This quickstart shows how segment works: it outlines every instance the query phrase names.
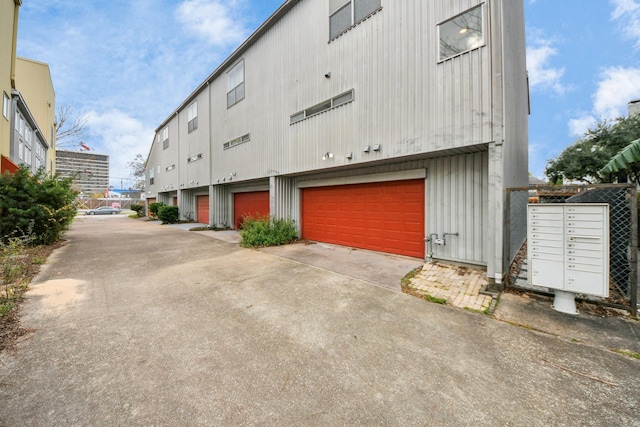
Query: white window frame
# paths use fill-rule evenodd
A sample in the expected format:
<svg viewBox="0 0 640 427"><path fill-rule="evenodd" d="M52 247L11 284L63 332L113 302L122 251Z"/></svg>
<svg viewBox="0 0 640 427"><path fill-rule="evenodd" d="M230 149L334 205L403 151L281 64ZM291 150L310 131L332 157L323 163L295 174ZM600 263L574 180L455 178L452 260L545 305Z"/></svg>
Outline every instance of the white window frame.
<svg viewBox="0 0 640 427"><path fill-rule="evenodd" d="M194 131L198 128L198 104L196 99L188 108L188 133L190 133Z"/></svg>
<svg viewBox="0 0 640 427"><path fill-rule="evenodd" d="M334 97L295 113L290 116L290 125L320 114L347 104L353 102L355 98L355 89L351 89Z"/></svg>
<svg viewBox="0 0 640 427"><path fill-rule="evenodd" d="M231 68L227 73L227 108L229 108L241 101L245 98L245 74L244 59L242 59Z"/></svg>
<svg viewBox="0 0 640 427"><path fill-rule="evenodd" d="M10 103L11 99L6 92L3 92L3 117L8 120L9 120L10 110Z"/></svg>
<svg viewBox="0 0 640 427"><path fill-rule="evenodd" d="M440 23L437 27L438 37L438 62L442 62L479 48L486 45L485 34L485 10L484 3L482 3ZM474 23L477 27L478 23L480 28L473 28L467 24L472 21L467 19L470 17L478 22ZM475 11L479 11L479 19L476 15ZM445 41L443 37L448 37L450 41Z"/></svg>
<svg viewBox="0 0 640 427"><path fill-rule="evenodd" d="M365 20L382 9L382 0L349 0L330 11L329 22L329 41L334 40L361 22ZM338 14L349 13L348 25L334 30L332 27L332 20L338 16ZM357 8L367 2L379 2L379 4L375 4L373 8L368 10L360 16L356 16Z"/></svg>
<svg viewBox="0 0 640 427"><path fill-rule="evenodd" d="M163 150L168 149L169 147L169 129L167 125L162 131Z"/></svg>

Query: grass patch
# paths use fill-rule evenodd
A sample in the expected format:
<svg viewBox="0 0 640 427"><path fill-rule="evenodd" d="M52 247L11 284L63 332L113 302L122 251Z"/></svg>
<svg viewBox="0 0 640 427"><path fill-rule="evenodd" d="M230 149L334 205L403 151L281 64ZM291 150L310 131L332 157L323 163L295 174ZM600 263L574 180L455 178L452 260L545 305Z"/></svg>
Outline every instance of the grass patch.
<svg viewBox="0 0 640 427"><path fill-rule="evenodd" d="M224 228L212 226L199 226L191 228L187 231L219 231L230 230L230 228Z"/></svg>
<svg viewBox="0 0 640 427"><path fill-rule="evenodd" d="M24 293L28 290L29 284L40 270L41 267L54 249L61 244L37 246L29 246L23 242L14 240L7 244L0 245L0 351L13 347L17 338L30 332L20 326L19 317L20 304L24 298Z"/></svg>
<svg viewBox="0 0 640 427"><path fill-rule="evenodd" d="M612 351L625 356L640 360L640 353L638 353L631 351L620 349L612 349Z"/></svg>
<svg viewBox="0 0 640 427"><path fill-rule="evenodd" d="M15 306L16 305L12 302L8 302L0 304L0 317L1 317L10 312Z"/></svg>
<svg viewBox="0 0 640 427"><path fill-rule="evenodd" d="M424 299L430 302L438 304L443 304L443 305L447 303L447 300L443 298L436 297L426 294L428 295L424 295L423 298Z"/></svg>
<svg viewBox="0 0 640 427"><path fill-rule="evenodd" d="M464 307L463 310L471 312L481 314L488 316L489 316L490 312L491 305L489 305L489 306L482 310L480 310L468 307Z"/></svg>
<svg viewBox="0 0 640 427"><path fill-rule="evenodd" d="M417 267L405 275L401 280L401 286L403 290L410 285L411 280L422 270L422 267Z"/></svg>

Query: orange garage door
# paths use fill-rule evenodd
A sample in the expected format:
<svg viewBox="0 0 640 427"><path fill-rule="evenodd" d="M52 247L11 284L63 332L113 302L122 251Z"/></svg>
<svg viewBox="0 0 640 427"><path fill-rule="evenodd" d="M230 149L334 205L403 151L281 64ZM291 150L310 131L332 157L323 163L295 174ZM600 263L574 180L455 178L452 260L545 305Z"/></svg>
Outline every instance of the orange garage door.
<svg viewBox="0 0 640 427"><path fill-rule="evenodd" d="M269 199L269 191L261 191L259 192L235 193L234 196L234 225L235 229L239 229L242 223L242 219L245 217L257 217L268 216L270 212Z"/></svg>
<svg viewBox="0 0 640 427"><path fill-rule="evenodd" d="M209 195L204 195L202 196L197 196L197 216L196 221L200 223L209 224Z"/></svg>
<svg viewBox="0 0 640 427"><path fill-rule="evenodd" d="M424 211L425 200L424 179L411 180L302 189L302 237L306 239L378 251L424 258Z"/></svg>

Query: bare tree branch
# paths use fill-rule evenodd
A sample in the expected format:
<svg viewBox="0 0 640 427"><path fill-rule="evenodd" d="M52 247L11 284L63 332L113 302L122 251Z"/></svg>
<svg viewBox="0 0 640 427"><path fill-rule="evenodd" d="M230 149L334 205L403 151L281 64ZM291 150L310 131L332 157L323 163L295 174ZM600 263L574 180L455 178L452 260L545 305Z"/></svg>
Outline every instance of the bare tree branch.
<svg viewBox="0 0 640 427"><path fill-rule="evenodd" d="M56 121L57 125L56 130L56 144L58 148L69 148L80 144L85 134L85 128L90 116L86 114L74 117L73 109L70 104L59 105L56 117Z"/></svg>

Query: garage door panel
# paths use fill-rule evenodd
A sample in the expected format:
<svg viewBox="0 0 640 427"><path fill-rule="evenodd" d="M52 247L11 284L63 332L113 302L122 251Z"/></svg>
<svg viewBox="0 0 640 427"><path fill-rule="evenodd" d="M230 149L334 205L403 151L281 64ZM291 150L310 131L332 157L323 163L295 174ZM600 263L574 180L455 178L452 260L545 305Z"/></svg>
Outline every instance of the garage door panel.
<svg viewBox="0 0 640 427"><path fill-rule="evenodd" d="M388 252L424 258L424 179L381 183L361 184L330 187L318 187L302 189L302 238L380 251Z"/></svg>
<svg viewBox="0 0 640 427"><path fill-rule="evenodd" d="M269 216L270 210L269 191L259 191L257 192L235 193L234 196L234 227L237 229L241 227L242 222L244 217L251 217L255 218Z"/></svg>
<svg viewBox="0 0 640 427"><path fill-rule="evenodd" d="M209 195L204 195L202 196L197 196L197 216L196 221L200 223L209 224Z"/></svg>

